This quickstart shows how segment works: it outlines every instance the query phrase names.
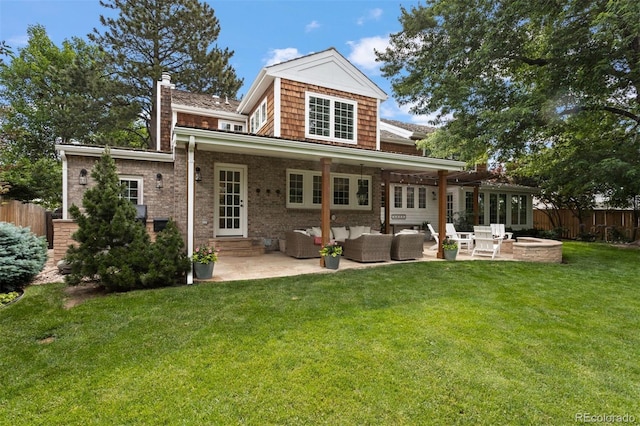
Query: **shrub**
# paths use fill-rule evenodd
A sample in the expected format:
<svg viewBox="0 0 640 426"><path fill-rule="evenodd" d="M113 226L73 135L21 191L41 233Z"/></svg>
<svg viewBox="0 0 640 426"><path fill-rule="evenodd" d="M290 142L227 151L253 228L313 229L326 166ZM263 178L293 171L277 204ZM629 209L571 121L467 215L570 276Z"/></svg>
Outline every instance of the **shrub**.
<svg viewBox="0 0 640 426"><path fill-rule="evenodd" d="M182 239L176 226L170 221L166 229L158 234L156 243L152 243L144 225L135 219L136 210L133 204L121 196L123 189L118 177L115 164L107 149L92 171L92 178L97 182L96 186L87 190L82 201L84 212L74 205L68 211L78 224L78 229L73 236L78 245L69 247L65 258L71 267L71 273L64 278L68 285L76 285L87 279L96 280L110 291L125 291L133 289L172 285L191 267L188 258L184 252Z"/></svg>
<svg viewBox="0 0 640 426"><path fill-rule="evenodd" d="M174 221L170 220L165 229L158 233L156 240L151 247L149 270L141 276L141 282L143 286L148 288L164 286L182 282L186 272L191 269L191 263L184 248L184 242L180 233Z"/></svg>
<svg viewBox="0 0 640 426"><path fill-rule="evenodd" d="M23 288L32 278L42 270L47 259L47 244L44 238L35 236L28 228L24 228L0 221L0 291L5 292L11 291Z"/></svg>

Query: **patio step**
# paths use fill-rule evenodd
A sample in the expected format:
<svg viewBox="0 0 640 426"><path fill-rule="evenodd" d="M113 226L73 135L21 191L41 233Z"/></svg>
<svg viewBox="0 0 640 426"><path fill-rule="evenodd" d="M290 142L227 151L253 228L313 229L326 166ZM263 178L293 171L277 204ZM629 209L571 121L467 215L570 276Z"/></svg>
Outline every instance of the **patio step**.
<svg viewBox="0 0 640 426"><path fill-rule="evenodd" d="M210 244L213 244L219 252L219 255L223 256L238 257L245 257L258 256L264 254L265 252L264 242L262 238L258 239L250 238L239 238L232 237L228 238L215 238L210 240Z"/></svg>

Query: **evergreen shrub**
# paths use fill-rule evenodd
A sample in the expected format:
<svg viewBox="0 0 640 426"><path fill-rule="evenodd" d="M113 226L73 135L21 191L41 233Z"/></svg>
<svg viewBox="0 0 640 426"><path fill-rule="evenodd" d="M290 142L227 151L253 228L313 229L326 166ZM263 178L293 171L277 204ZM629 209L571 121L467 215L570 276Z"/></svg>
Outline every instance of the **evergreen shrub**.
<svg viewBox="0 0 640 426"><path fill-rule="evenodd" d="M85 192L82 203L84 211L74 205L69 210L70 215L78 223L78 229L71 237L79 244L70 246L66 255L66 261L71 265L71 273L64 278L68 285L76 285L85 280L96 280L110 291L125 291L135 289L173 285L183 276L190 266L184 248L184 244L176 226L170 221L166 229L158 233L156 243L151 243L145 225L136 220L136 209L133 203L121 196L124 189L119 180L115 164L107 148L90 174L97 184Z"/></svg>
<svg viewBox="0 0 640 426"><path fill-rule="evenodd" d="M4 222L0 222L0 292L8 292L23 288L34 277L43 269L47 259L47 244L44 238L37 236L31 232L29 228L25 228Z"/></svg>

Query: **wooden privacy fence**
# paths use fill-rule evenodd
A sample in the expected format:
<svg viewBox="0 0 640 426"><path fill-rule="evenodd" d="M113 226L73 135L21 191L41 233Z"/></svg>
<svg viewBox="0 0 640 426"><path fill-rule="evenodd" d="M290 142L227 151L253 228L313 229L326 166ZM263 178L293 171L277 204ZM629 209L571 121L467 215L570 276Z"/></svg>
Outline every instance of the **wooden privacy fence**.
<svg viewBox="0 0 640 426"><path fill-rule="evenodd" d="M635 238L640 238L640 223L634 223L633 212L626 210L594 210L585 218L583 228L581 228L578 219L574 216L570 210L560 210L553 213L555 218L559 218L560 222L552 223L547 213L543 210L534 209L533 221L535 229L546 230L554 230L555 227L560 225L563 229L562 238L576 238L586 233L594 235L596 239L608 241L616 240L621 236L628 240L632 239L634 235L634 231L637 231Z"/></svg>
<svg viewBox="0 0 640 426"><path fill-rule="evenodd" d="M34 234L47 237L48 242L53 240L49 239L50 227L48 223L52 221L44 208L35 204L24 203L14 200L0 200L0 222L6 222L23 227L29 227Z"/></svg>

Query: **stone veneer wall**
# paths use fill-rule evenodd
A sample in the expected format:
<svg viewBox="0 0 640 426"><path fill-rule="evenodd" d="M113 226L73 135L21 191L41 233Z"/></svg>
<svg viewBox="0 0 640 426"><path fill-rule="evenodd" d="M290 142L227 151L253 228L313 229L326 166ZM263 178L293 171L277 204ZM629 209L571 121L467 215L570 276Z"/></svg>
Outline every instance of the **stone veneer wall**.
<svg viewBox="0 0 640 426"><path fill-rule="evenodd" d="M517 241L513 245L513 259L517 260L533 262L562 263L562 242L554 240L541 239L530 237L518 237Z"/></svg>

